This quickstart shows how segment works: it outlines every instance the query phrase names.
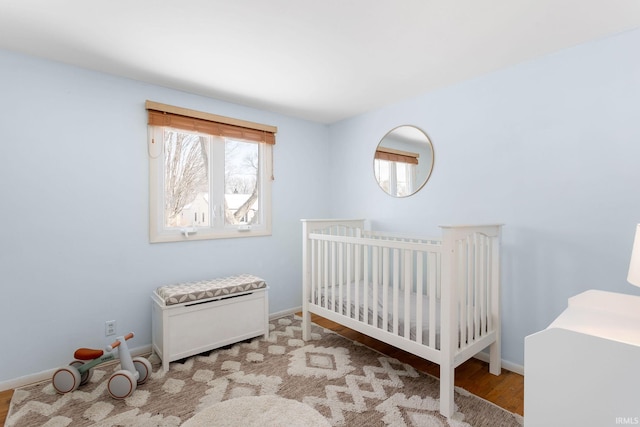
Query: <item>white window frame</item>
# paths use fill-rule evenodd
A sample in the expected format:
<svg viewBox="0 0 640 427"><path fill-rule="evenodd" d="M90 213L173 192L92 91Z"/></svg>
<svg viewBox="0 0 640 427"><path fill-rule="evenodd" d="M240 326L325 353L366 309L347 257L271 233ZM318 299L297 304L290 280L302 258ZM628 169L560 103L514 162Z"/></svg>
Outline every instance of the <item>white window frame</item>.
<svg viewBox="0 0 640 427"><path fill-rule="evenodd" d="M415 186L417 169L415 164L378 159L374 159L374 172L376 180L381 188L393 196L400 197L405 197L416 192ZM403 193L399 192L399 177L401 173L401 169L404 171L406 186ZM384 189L382 182L384 177L380 176L384 165L388 173L388 187L390 188Z"/></svg>
<svg viewBox="0 0 640 427"><path fill-rule="evenodd" d="M205 227L200 226L181 228L164 228L164 221L164 131L168 127L148 125L149 165L150 225L149 234L151 243L176 242L195 240L268 236L272 234L271 224L272 220L271 200L273 173L273 144L257 143L259 148L259 171L258 184L261 221L257 224L226 225L224 220L223 207L215 203L210 203L209 210L210 225ZM215 160L213 150L210 157L210 170L213 170ZM214 201L212 196L216 191L211 184L209 200ZM224 138L219 136L205 135L209 138ZM179 129L174 129L181 132L198 133ZM213 172L209 177L213 181ZM218 186L217 191L221 192Z"/></svg>

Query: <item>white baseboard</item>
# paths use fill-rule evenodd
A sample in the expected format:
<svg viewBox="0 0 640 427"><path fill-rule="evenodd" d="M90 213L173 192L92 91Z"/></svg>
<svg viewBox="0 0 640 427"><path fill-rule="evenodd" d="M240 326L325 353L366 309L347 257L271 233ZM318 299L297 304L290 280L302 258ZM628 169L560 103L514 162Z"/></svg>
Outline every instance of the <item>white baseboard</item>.
<svg viewBox="0 0 640 427"><path fill-rule="evenodd" d="M269 318L271 320L279 318L300 312L302 311L302 306L298 306L300 307L297 307L281 311L280 312L270 313Z"/></svg>
<svg viewBox="0 0 640 427"><path fill-rule="evenodd" d="M511 362L503 360L501 361L501 365L503 369L519 374L524 376L524 366L515 364ZM474 357L484 362L489 362L489 354L482 352L475 355Z"/></svg>
<svg viewBox="0 0 640 427"><path fill-rule="evenodd" d="M1 382L0 383L0 391L3 391L17 388L44 381L48 378L50 379L57 368L55 369L49 370L13 379Z"/></svg>
<svg viewBox="0 0 640 427"><path fill-rule="evenodd" d="M0 391L14 389L45 381L50 380L57 369L57 367L52 369L5 381L0 382ZM141 356L150 354L152 350L150 345L134 348L130 350L132 356ZM119 359L116 359L99 366L107 366L119 363Z"/></svg>

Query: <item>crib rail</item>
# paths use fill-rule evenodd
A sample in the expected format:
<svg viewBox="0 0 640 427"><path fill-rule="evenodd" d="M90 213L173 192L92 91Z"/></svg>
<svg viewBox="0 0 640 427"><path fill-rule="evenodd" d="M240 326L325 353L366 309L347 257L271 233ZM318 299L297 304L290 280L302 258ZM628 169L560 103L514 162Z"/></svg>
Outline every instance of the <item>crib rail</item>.
<svg viewBox="0 0 640 427"><path fill-rule="evenodd" d="M401 235L393 233L388 232L374 231L365 230L361 233L364 237L368 237L376 239L380 239L388 241L396 241L409 242L429 244L442 244L442 238L432 237L420 237Z"/></svg>

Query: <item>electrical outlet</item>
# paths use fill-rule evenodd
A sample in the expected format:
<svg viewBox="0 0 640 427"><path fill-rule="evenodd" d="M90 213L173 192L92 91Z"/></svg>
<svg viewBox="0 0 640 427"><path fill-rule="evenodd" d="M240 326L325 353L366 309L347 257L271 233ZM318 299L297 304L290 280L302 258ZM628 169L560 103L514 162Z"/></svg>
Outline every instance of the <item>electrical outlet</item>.
<svg viewBox="0 0 640 427"><path fill-rule="evenodd" d="M116 321L114 320L110 320L105 322L105 336L111 336L116 334Z"/></svg>

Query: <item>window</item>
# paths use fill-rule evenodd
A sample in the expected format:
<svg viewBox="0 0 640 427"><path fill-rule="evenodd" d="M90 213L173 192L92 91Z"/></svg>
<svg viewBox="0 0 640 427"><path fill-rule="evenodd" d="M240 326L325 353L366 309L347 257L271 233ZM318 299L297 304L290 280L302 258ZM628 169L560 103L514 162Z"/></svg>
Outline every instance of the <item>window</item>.
<svg viewBox="0 0 640 427"><path fill-rule="evenodd" d="M147 101L149 136L150 180L150 242L160 242L271 235L271 208L272 148L275 143L275 127L247 122Z"/></svg>
<svg viewBox="0 0 640 427"><path fill-rule="evenodd" d="M375 177L380 186L389 194L394 196L403 197L411 194L415 191L416 173L416 167L418 163L418 154L391 149L378 147L375 154L374 165L374 169Z"/></svg>

